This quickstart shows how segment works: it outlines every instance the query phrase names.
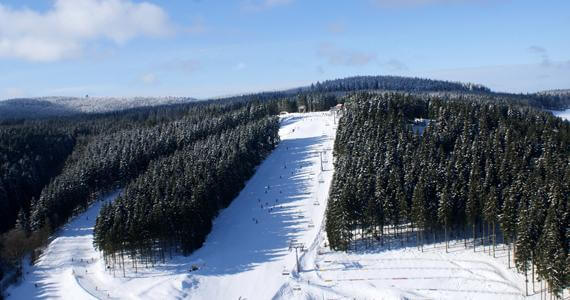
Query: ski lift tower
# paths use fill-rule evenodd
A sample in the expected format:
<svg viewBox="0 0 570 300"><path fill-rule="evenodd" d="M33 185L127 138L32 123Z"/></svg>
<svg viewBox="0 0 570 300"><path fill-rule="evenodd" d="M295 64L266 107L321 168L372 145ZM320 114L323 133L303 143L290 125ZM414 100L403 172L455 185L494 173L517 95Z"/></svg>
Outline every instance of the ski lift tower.
<svg viewBox="0 0 570 300"><path fill-rule="evenodd" d="M295 239L292 239L290 242L289 248L290 252L292 249L295 249L296 257L296 267L298 274L300 271L300 265L299 261L298 252L299 250L303 251L304 247L304 244L299 242Z"/></svg>
<svg viewBox="0 0 570 300"><path fill-rule="evenodd" d="M327 153L327 151L331 151L334 149L328 148L323 148L319 153L320 157L320 161L321 171L328 171L324 169L324 163L328 163L328 159L326 158L327 157L323 158L323 154L326 155Z"/></svg>

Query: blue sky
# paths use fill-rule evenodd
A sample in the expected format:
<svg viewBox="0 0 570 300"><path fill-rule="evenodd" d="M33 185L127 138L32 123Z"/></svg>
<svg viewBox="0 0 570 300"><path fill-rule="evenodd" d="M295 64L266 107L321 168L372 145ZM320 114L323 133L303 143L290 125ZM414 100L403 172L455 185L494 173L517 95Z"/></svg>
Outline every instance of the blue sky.
<svg viewBox="0 0 570 300"><path fill-rule="evenodd" d="M187 96L203 98L266 90L289 88L329 79L358 75L403 75L482 83L497 91L524 92L558 88L570 88L570 1L502 0L355 0L349 1L303 0L170 0L166 1L100 0L0 0L0 99L28 96L79 96L87 94L98 96Z"/></svg>

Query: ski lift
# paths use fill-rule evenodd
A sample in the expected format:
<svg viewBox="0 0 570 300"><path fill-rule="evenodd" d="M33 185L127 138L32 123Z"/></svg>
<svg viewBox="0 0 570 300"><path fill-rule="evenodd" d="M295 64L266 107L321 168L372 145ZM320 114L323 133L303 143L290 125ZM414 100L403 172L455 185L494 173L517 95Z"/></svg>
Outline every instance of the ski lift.
<svg viewBox="0 0 570 300"><path fill-rule="evenodd" d="M318 177L318 182L320 183L324 183L324 178L323 173L320 173ZM324 160L323 162L325 162Z"/></svg>

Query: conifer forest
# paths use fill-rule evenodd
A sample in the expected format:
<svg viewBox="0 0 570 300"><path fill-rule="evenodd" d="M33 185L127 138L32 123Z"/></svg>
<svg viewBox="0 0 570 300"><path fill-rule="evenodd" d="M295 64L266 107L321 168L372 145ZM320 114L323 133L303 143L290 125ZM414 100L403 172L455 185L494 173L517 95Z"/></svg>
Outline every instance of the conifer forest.
<svg viewBox="0 0 570 300"><path fill-rule="evenodd" d="M520 271L526 273L535 268L539 277L545 280L558 296L568 286L570 278L569 233L570 209L568 202L570 191L570 124L549 114L524 106L498 104L487 101L443 101L437 98L421 98L404 94L389 93L381 95L362 93L349 97L345 103L345 112L340 122L334 149L336 157L335 170L326 217L326 231L332 248L344 251L380 243L385 239L414 240L417 247L421 248L440 239L463 239L466 247L487 247L489 252L494 252L497 242L506 243L514 253L514 262Z"/></svg>

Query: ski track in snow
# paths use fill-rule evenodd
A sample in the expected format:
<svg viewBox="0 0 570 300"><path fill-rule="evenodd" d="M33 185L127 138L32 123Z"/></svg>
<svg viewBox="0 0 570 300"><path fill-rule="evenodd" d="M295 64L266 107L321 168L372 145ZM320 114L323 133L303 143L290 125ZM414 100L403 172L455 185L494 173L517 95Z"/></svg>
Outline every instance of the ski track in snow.
<svg viewBox="0 0 570 300"><path fill-rule="evenodd" d="M61 299L249 299L505 299L521 299L524 292L524 276L506 268L506 256L494 259L480 250L474 254L472 248L464 249L461 242L451 243L450 253L445 253L445 247L440 244L426 246L423 253L414 247L369 251L335 252L325 247L324 213L333 172L332 151L336 129L334 118L328 113L306 113L281 116L281 142L259 167L239 195L214 221L212 230L203 246L188 257L176 256L157 266L135 270L129 267L124 278L121 270L108 271L92 243L92 229L102 202L98 202L59 231L35 266L25 266L25 278L22 283L9 289L10 299L56 298ZM295 251L288 248L292 239L304 246L305 251L299 252L301 272L296 272ZM104 201L111 201L117 196L117 192L106 197ZM193 264L201 268L193 272L189 271ZM321 172L321 152L324 171ZM531 299L540 299L537 293Z"/></svg>

